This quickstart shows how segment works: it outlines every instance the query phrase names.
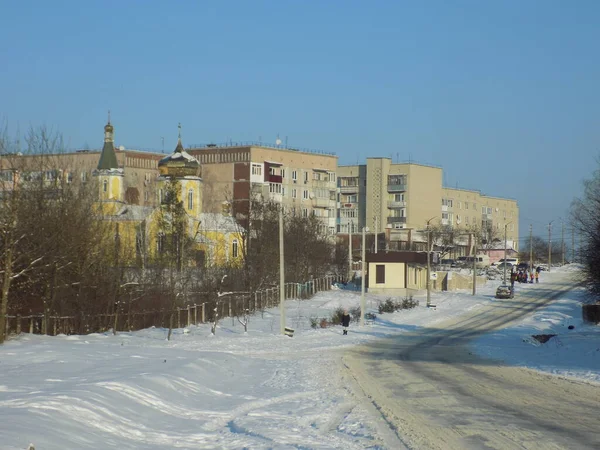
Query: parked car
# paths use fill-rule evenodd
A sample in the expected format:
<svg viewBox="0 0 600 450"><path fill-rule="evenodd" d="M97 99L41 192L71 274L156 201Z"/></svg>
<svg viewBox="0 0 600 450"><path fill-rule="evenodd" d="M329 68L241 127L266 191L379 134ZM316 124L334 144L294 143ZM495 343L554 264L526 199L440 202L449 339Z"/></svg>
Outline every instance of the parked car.
<svg viewBox="0 0 600 450"><path fill-rule="evenodd" d="M514 298L514 291L509 284L502 284L497 288L495 297L499 299L510 299Z"/></svg>
<svg viewBox="0 0 600 450"><path fill-rule="evenodd" d="M513 269L513 264L509 263L501 263L497 265L496 264L495 268L500 271L504 271L505 266L507 271L507 272L511 272Z"/></svg>
<svg viewBox="0 0 600 450"><path fill-rule="evenodd" d="M517 266L519 263L519 259L517 258L507 258L505 259L503 258L496 262L497 265L501 264L505 262L512 264L513 266Z"/></svg>
<svg viewBox="0 0 600 450"><path fill-rule="evenodd" d="M518 269L516 270L529 270L529 263L525 262L522 262L518 264L516 268Z"/></svg>
<svg viewBox="0 0 600 450"><path fill-rule="evenodd" d="M446 265L452 267L456 267L456 261L453 259L442 259L441 262L442 265Z"/></svg>

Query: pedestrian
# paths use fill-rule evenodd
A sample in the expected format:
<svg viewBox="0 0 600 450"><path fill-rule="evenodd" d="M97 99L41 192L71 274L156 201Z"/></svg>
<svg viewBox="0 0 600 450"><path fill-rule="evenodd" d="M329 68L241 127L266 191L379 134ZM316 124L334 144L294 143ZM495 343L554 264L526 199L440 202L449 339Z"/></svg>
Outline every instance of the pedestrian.
<svg viewBox="0 0 600 450"><path fill-rule="evenodd" d="M533 284L534 282L534 275L533 270L530 274L530 283Z"/></svg>
<svg viewBox="0 0 600 450"><path fill-rule="evenodd" d="M516 272L512 271L511 272L510 280L511 282L511 288L514 289L514 286L517 276Z"/></svg>
<svg viewBox="0 0 600 450"><path fill-rule="evenodd" d="M347 310L345 309L342 316L343 335L347 335L347 328L349 327L350 321L350 315L349 315Z"/></svg>
<svg viewBox="0 0 600 450"><path fill-rule="evenodd" d="M536 271L535 275L535 279L536 283L539 283L539 271Z"/></svg>

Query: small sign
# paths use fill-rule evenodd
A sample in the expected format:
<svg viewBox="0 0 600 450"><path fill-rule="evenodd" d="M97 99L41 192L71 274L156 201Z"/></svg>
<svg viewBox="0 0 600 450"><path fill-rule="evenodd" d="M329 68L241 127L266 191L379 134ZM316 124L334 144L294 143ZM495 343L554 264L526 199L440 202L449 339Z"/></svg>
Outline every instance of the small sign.
<svg viewBox="0 0 600 450"><path fill-rule="evenodd" d="M439 275L435 272L434 272L430 274L430 279L433 280L437 280L438 276Z"/></svg>
<svg viewBox="0 0 600 450"><path fill-rule="evenodd" d="M293 337L294 332L295 330L291 328L287 327L285 327L284 330L284 334L289 337Z"/></svg>

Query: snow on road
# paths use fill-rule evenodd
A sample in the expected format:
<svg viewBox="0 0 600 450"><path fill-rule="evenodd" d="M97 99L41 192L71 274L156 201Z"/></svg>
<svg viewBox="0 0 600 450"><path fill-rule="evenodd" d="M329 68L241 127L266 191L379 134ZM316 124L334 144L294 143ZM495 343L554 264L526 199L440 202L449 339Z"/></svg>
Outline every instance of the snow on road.
<svg viewBox="0 0 600 450"><path fill-rule="evenodd" d="M353 449L389 447L386 430L377 414L356 392L341 362L342 351L379 339L421 329L492 303L496 283L489 283L475 298L466 292L433 294L436 309L427 309L422 298L420 306L412 310L380 315L374 324L360 328L353 322L348 336L342 336L340 328L311 329L309 318L330 316L334 308L358 306L360 294L341 291L322 292L309 301L286 301L286 323L296 329L293 339L278 335L279 317L277 308L251 317L248 335L237 321L223 319L215 336L210 336L208 324L176 330L171 341L166 341L166 330L154 328L131 333L46 337L23 334L0 347L0 449L24 449L31 442L39 449L76 449L253 448L336 448ZM509 363L520 363L502 355L499 340L510 342L515 353L515 339L526 331L522 330L489 336L477 344L477 352L506 358ZM563 374L594 379L598 366L585 366L585 359L579 358L578 370ZM572 354L586 339L581 334L578 339L564 340ZM541 349L528 342L522 342L522 355ZM367 295L368 307L375 308L381 297ZM581 294L575 293L560 300L574 305ZM561 352L556 352L554 368L560 367ZM591 331L577 322L575 332Z"/></svg>

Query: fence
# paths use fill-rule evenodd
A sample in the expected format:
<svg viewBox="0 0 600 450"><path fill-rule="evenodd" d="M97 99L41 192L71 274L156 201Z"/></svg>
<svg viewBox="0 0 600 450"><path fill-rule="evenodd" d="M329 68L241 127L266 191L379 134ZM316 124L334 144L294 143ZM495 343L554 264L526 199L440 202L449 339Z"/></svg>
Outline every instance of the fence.
<svg viewBox="0 0 600 450"><path fill-rule="evenodd" d="M76 315L62 316L38 314L34 315L6 315L6 337L12 332L18 334L24 331L34 334L56 335L61 334L84 334L96 332L104 332L110 329L117 331L133 331L153 326L179 328L196 324L213 322L217 318L234 317L259 311L278 306L280 299L279 286L251 293L247 292L223 293L211 300L200 303L190 303L180 307L141 311L124 311L119 308L113 314ZM284 288L284 299L309 299L318 292L331 290L332 285L342 279L334 276L329 276L302 283L285 283Z"/></svg>

